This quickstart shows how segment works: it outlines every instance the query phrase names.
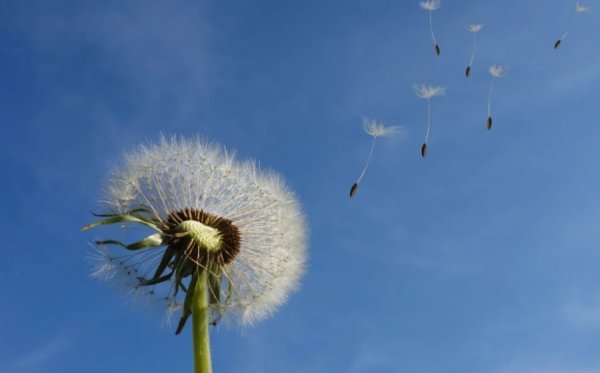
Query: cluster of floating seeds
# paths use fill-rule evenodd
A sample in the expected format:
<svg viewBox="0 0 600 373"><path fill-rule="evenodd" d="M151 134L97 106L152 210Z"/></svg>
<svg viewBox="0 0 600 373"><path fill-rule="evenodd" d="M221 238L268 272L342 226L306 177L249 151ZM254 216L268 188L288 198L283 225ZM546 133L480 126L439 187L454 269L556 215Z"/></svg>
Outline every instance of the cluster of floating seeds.
<svg viewBox="0 0 600 373"><path fill-rule="evenodd" d="M372 144L367 161L360 175L357 180L352 186L350 190L350 197L354 197L370 163L373 153L375 145L375 141L377 137L388 137L393 135L398 132L399 127L385 127L383 124L371 119L363 119L363 125L366 133L373 137ZM446 87L420 84L414 86L415 92L418 97L427 100L428 109L427 116L427 126L424 141L421 147L421 157L426 158L428 151L428 142L432 123L431 114L431 98L442 95L446 92ZM489 67L488 71L492 78L490 85L488 94L486 128L491 131L493 124L491 109L491 100L496 79L505 76L507 72L507 67L495 64ZM433 12L439 9L441 5L441 0L426 0L420 2L420 7L429 13L429 27L434 50L436 56L440 56L441 52L440 46L435 36L433 25ZM466 78L470 78L475 57L477 45L477 35L483 28L483 24L469 24L466 30L473 34L473 45L469 62L465 71ZM578 0L575 4L574 13L565 31L561 36L554 44L554 49L558 49L563 41L569 33L576 19L578 14L590 12L590 8L582 5Z"/></svg>

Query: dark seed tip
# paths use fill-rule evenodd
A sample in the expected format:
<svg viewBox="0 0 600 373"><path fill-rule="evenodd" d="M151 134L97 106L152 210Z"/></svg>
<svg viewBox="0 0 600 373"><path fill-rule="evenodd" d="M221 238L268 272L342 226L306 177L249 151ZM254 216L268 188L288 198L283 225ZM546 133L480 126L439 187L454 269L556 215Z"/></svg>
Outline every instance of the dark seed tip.
<svg viewBox="0 0 600 373"><path fill-rule="evenodd" d="M185 324L186 319L181 319L175 332L175 335L179 335L182 331Z"/></svg>
<svg viewBox="0 0 600 373"><path fill-rule="evenodd" d="M349 194L351 198L355 195L358 189L358 183L354 183L351 188L350 193L351 194Z"/></svg>
<svg viewBox="0 0 600 373"><path fill-rule="evenodd" d="M560 45L562 40L561 41L560 39L556 41L554 45L554 49L558 49Z"/></svg>
<svg viewBox="0 0 600 373"><path fill-rule="evenodd" d="M428 144L424 143L421 148L421 154L423 158L425 158L427 154L427 145Z"/></svg>
<svg viewBox="0 0 600 373"><path fill-rule="evenodd" d="M470 75L471 71L471 67L469 66L468 66L465 72L466 77L468 78Z"/></svg>
<svg viewBox="0 0 600 373"><path fill-rule="evenodd" d="M436 44L435 47L435 52L437 56L439 56L441 52L440 48L438 44Z"/></svg>
<svg viewBox="0 0 600 373"><path fill-rule="evenodd" d="M492 126L492 118L490 115L487 119L487 129L490 130L491 130Z"/></svg>

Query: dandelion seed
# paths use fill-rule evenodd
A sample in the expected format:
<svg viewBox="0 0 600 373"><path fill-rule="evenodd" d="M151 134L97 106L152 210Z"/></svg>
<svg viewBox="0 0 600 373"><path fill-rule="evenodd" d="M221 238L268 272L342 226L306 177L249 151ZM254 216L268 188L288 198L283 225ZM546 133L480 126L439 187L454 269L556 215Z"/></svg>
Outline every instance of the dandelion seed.
<svg viewBox="0 0 600 373"><path fill-rule="evenodd" d="M499 65L493 65L489 68L489 72L492 77L492 81L490 87L488 97L488 115L486 125L488 130L491 130L492 126L491 103L491 99L494 87L495 81L498 78L505 76L507 70L505 66Z"/></svg>
<svg viewBox="0 0 600 373"><path fill-rule="evenodd" d="M434 47L435 54L439 56L441 51L438 43L436 40L433 29L432 17L432 13L439 8L441 4L441 0L426 0L424 1L420 1L420 7L425 10L429 11L429 19L430 31Z"/></svg>
<svg viewBox="0 0 600 373"><path fill-rule="evenodd" d="M372 137L372 141L370 150L368 158L362 171L356 182L352 186L350 190L350 197L354 197L354 196L358 190L359 185L365 175L371 160L374 151L376 139L379 137L389 137L393 136L397 134L401 131L401 127L397 126L386 127L382 124L373 119L368 118L364 117L363 120L363 128L366 133Z"/></svg>
<svg viewBox="0 0 600 373"><path fill-rule="evenodd" d="M477 37L478 32L483 28L483 25L479 24L470 24L467 28L467 30L473 34L473 46L469 64L467 68L466 69L465 74L467 78L470 76L471 71L475 56L476 51Z"/></svg>
<svg viewBox="0 0 600 373"><path fill-rule="evenodd" d="M421 149L421 154L424 159L427 155L427 144L425 143L423 143Z"/></svg>
<svg viewBox="0 0 600 373"><path fill-rule="evenodd" d="M422 85L415 85L414 87L416 95L421 98L427 99L428 105L428 117L427 128L424 142L421 148L421 154L424 159L427 154L427 145L429 137L431 126L431 98L445 94L447 88L439 86L433 86L421 84Z"/></svg>
<svg viewBox="0 0 600 373"><path fill-rule="evenodd" d="M271 315L297 287L305 262L306 229L303 215L295 197L277 174L258 170L253 162L239 163L221 147L198 140L163 139L158 144L146 146L125 156L123 166L115 171L106 186L105 205L109 212L98 216L101 220L81 228L85 230L100 226L116 224L141 226L151 232L147 238L131 244L113 240L97 241L98 251L93 276L118 284L136 296L162 300L168 317L177 312L181 312L176 334L181 332L188 318L192 315L197 370L210 373L210 354L208 331L209 318L214 323L223 318L239 325L250 325Z"/></svg>
<svg viewBox="0 0 600 373"><path fill-rule="evenodd" d="M570 31L576 19L578 14L583 13L587 13L591 11L592 10L588 7L581 5L580 2L576 2L575 7L575 11L568 25L566 30L559 39L555 42L554 47L554 49L558 49L560 46L563 40L566 38Z"/></svg>

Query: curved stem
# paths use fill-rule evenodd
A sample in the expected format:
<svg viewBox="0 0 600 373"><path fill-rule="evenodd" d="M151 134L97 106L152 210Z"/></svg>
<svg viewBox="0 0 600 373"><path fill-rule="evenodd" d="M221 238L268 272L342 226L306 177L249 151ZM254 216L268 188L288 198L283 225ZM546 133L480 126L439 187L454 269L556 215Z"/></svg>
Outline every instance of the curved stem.
<svg viewBox="0 0 600 373"><path fill-rule="evenodd" d="M363 178L366 172L369 165L374 151L376 136L373 136L372 144L371 147L369 155L366 163L359 177L356 182L356 184L359 184Z"/></svg>
<svg viewBox="0 0 600 373"><path fill-rule="evenodd" d="M194 358L195 362L195 373L212 373L209 333L209 319L207 291L207 270L201 270L194 285L194 293L192 309L193 329Z"/></svg>
<svg viewBox="0 0 600 373"><path fill-rule="evenodd" d="M424 142L427 143L428 141L431 125L431 109L430 100L429 98L427 99L428 105L428 121L426 133L425 140Z"/></svg>
<svg viewBox="0 0 600 373"><path fill-rule="evenodd" d="M429 17L430 31L432 38L434 46L437 45L437 42L434 35L432 21L432 11L429 11Z"/></svg>

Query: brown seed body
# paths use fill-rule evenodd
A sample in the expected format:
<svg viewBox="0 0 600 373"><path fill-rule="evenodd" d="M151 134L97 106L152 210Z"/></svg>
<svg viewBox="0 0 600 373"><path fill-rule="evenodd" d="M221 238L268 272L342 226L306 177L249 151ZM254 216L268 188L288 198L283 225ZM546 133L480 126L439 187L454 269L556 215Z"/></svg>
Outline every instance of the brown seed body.
<svg viewBox="0 0 600 373"><path fill-rule="evenodd" d="M437 56L439 56L441 52L440 48L438 44L436 44L435 47L435 52Z"/></svg>
<svg viewBox="0 0 600 373"><path fill-rule="evenodd" d="M561 39L560 39L556 41L554 45L554 49L558 49L562 41Z"/></svg>
<svg viewBox="0 0 600 373"><path fill-rule="evenodd" d="M421 148L421 154L424 159L427 155L427 145L428 144L424 143Z"/></svg>
<svg viewBox="0 0 600 373"><path fill-rule="evenodd" d="M352 186L349 194L351 198L355 195L358 189L358 183L354 183Z"/></svg>
<svg viewBox="0 0 600 373"><path fill-rule="evenodd" d="M468 78L470 76L471 70L471 66L468 66L465 72L466 77Z"/></svg>
<svg viewBox="0 0 600 373"><path fill-rule="evenodd" d="M492 126L492 118L490 115L487 119L487 129L490 130L491 130Z"/></svg>

